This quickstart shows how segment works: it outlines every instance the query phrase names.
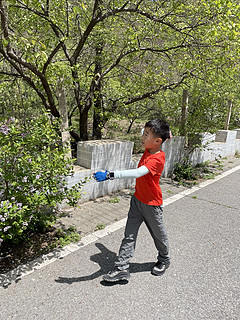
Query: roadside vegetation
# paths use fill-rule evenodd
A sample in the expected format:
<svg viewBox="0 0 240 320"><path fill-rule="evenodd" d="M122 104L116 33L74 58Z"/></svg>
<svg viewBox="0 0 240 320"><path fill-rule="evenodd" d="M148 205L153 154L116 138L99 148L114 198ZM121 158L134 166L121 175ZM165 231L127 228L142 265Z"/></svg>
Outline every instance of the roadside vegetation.
<svg viewBox="0 0 240 320"><path fill-rule="evenodd" d="M189 143L201 132L213 133L220 129L234 129L240 127L239 54L240 6L237 0L218 1L214 0L157 1L97 0L92 1L58 0L43 1L13 0L0 0L0 205L0 265L10 265L13 252L24 252L20 247L25 245L25 254L33 257L54 247L79 239L76 230L58 230L53 226L60 215L58 204L64 201L73 206L81 196L82 182L70 189L66 187L65 178L73 173L77 142L92 139L122 139L134 141L134 154L141 153L140 132L147 120L158 117L169 121L173 136L186 135L186 148L193 149ZM186 161L176 165L174 177L179 183L186 183L213 176L211 164L204 164L194 168ZM216 163L220 172L222 165ZM36 245L38 238L40 247Z"/></svg>
<svg viewBox="0 0 240 320"><path fill-rule="evenodd" d="M197 164L195 167L187 162L183 162L182 164L178 163L175 164L175 168L173 174L172 179L178 182L180 184L178 185L191 186L197 184L201 180L214 179L214 177L222 172L224 165L223 165L221 160L220 159L216 159L215 161L210 163L209 161L205 162L201 164Z"/></svg>
<svg viewBox="0 0 240 320"><path fill-rule="evenodd" d="M12 254L16 252L16 248L27 247L26 254L20 248L19 253L28 255L27 252L31 252L33 255L42 253L56 246L60 246L70 241L79 240L79 236L73 229L63 230L58 230L54 228L54 224L61 214L58 205L65 201L72 206L76 205L81 196L81 187L86 181L81 181L71 188L67 188L67 183L65 178L73 174L73 161L66 156L66 150L63 148L56 129L57 123L51 123L48 115L44 114L37 118L22 123L13 117L8 119L8 121L0 124L0 240L0 268L6 268L6 264L14 265L17 261L14 257L12 261ZM43 239L42 247L40 244ZM33 247L36 242L37 246Z"/></svg>

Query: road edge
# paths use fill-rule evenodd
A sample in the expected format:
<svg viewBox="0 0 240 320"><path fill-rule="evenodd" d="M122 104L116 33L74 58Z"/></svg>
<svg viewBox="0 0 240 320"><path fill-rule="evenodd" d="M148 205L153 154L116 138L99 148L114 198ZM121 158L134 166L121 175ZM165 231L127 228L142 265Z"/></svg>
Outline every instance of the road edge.
<svg viewBox="0 0 240 320"><path fill-rule="evenodd" d="M124 218L108 226L102 230L96 231L88 235L83 237L78 243L72 243L62 248L55 249L51 252L43 255L36 259L26 264L23 264L12 270L4 274L0 274L0 286L6 289L12 282L16 282L20 281L23 277L28 275L32 273L36 270L41 269L57 260L62 259L68 255L82 248L87 246L112 233L124 227L126 223L127 218ZM215 182L239 170L240 170L240 165L226 171L212 179L198 183L200 184L191 188L192 189L185 190L168 198L164 202L164 207L174 202Z"/></svg>

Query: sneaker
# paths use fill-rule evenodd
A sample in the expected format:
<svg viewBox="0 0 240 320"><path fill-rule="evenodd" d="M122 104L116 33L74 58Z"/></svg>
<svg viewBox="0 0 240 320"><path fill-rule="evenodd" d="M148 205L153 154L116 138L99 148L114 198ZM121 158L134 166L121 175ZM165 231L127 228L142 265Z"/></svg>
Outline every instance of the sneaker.
<svg viewBox="0 0 240 320"><path fill-rule="evenodd" d="M165 262L162 262L158 261L153 268L151 272L154 275L158 276L164 274L167 268L169 267L170 263L169 261Z"/></svg>
<svg viewBox="0 0 240 320"><path fill-rule="evenodd" d="M103 275L103 280L107 281L108 282L115 282L123 280L126 280L130 278L130 274L128 269L124 270L119 270L117 268L105 275Z"/></svg>

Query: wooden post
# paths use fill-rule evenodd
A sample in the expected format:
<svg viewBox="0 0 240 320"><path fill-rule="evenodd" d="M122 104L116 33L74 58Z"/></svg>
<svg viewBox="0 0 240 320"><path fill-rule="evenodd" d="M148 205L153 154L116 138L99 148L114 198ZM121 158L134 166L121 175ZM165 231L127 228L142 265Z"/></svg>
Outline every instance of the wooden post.
<svg viewBox="0 0 240 320"><path fill-rule="evenodd" d="M228 112L226 117L225 120L224 130L228 130L229 129L229 125L231 116L232 106L232 101L230 100L228 100Z"/></svg>
<svg viewBox="0 0 240 320"><path fill-rule="evenodd" d="M63 85L63 79L60 79L58 83L58 92L59 110L61 118L61 129L62 141L63 147L67 148L67 150L66 157L71 159L72 155L71 154L71 150L70 137L68 119L68 111L67 109L65 91Z"/></svg>
<svg viewBox="0 0 240 320"><path fill-rule="evenodd" d="M183 91L182 103L182 107L181 124L180 133L183 137L186 133L186 125L187 119L188 105L189 95L188 97L188 92L185 88Z"/></svg>

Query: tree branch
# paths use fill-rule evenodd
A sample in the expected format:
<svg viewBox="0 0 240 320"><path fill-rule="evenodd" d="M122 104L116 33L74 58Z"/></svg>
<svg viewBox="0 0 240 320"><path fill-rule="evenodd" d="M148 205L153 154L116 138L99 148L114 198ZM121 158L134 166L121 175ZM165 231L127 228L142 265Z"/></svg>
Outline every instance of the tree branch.
<svg viewBox="0 0 240 320"><path fill-rule="evenodd" d="M44 9L44 7L42 7L43 11L43 13L39 11L32 9L22 2L23 1L17 0L17 2L21 4L20 6L16 5L14 7L29 11L38 16L49 22L52 27L54 27L57 32L60 38L60 33L63 37L64 36L64 32L49 18L49 6L47 10Z"/></svg>
<svg viewBox="0 0 240 320"><path fill-rule="evenodd" d="M166 54L169 59L167 52L178 49L183 48L189 47L189 45L181 44L182 45L174 46L169 48L163 49L157 49L151 48L145 47L147 48L140 47L137 49L132 49L125 52L121 52L119 56L114 63L110 66L102 73L100 79L99 77L99 81L105 76L114 68L120 63L123 58L130 54L140 52L145 52L150 51L156 53L162 53Z"/></svg>
<svg viewBox="0 0 240 320"><path fill-rule="evenodd" d="M59 43L54 49L49 56L47 60L44 65L42 73L45 74L46 72L47 67L48 67L56 53L57 53L62 46L62 42L59 42Z"/></svg>
<svg viewBox="0 0 240 320"><path fill-rule="evenodd" d="M179 77L178 81L171 83L167 85L162 85L156 89L145 93L141 95L131 98L125 101L123 101L120 103L125 105L127 105L126 106L134 103L148 98L152 98L161 91L169 90L173 90L180 85L184 83L184 80L192 76L196 76L192 73L194 72L194 68L193 70L184 73ZM115 99L117 100L112 100L112 110L114 113L118 107L118 103L123 99Z"/></svg>
<svg viewBox="0 0 240 320"><path fill-rule="evenodd" d="M1 71L0 69L0 74L12 77L19 78L21 77L21 75L14 73L5 71Z"/></svg>
<svg viewBox="0 0 240 320"><path fill-rule="evenodd" d="M36 91L42 100L46 108L50 109L54 116L59 117L59 113L56 108L53 96L49 85L47 81L45 76L33 65L24 60L21 56L17 56L14 52L12 48L10 39L9 34L7 13L4 5L3 0L0 0L0 6L1 26L3 31L4 37L8 43L6 47L6 53L4 50L2 45L0 43L0 52L4 55L7 60L22 77L26 82L30 84L32 88ZM38 90L33 81L29 77L25 75L21 68L17 64L29 70L39 78L42 84L46 94L48 98L48 102L40 90Z"/></svg>

